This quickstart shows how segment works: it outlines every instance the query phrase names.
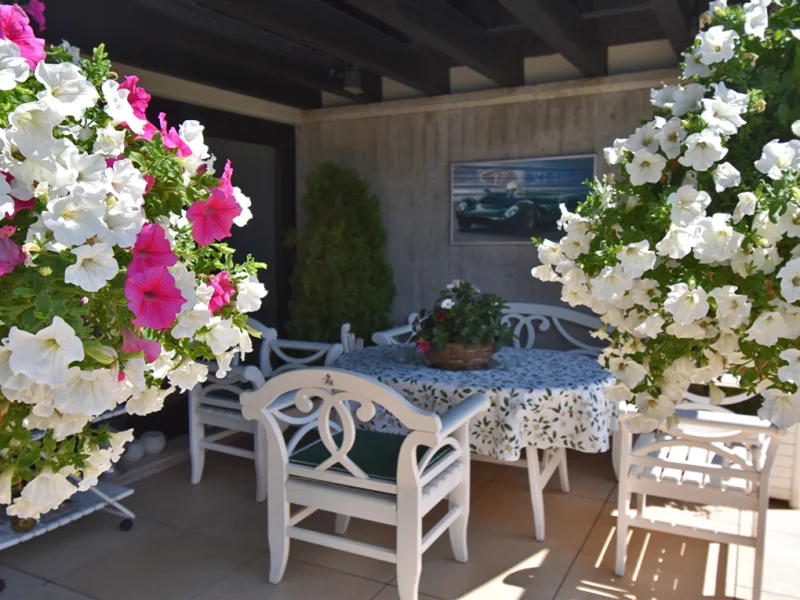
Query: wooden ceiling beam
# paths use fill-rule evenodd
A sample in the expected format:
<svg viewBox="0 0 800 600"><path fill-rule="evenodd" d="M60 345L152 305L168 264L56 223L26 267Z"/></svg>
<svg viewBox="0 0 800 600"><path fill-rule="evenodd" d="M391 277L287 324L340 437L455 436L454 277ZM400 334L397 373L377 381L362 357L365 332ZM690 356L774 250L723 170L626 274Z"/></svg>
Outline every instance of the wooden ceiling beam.
<svg viewBox="0 0 800 600"><path fill-rule="evenodd" d="M692 38L688 19L680 3L680 0L650 0L650 5L657 17L662 29L670 44L676 56L681 59L683 53L691 43Z"/></svg>
<svg viewBox="0 0 800 600"><path fill-rule="evenodd" d="M444 0L346 0L352 5L446 56L452 59L458 64L467 66L502 86L519 86L524 84L523 58L510 47L494 39L488 32Z"/></svg>
<svg viewBox="0 0 800 600"><path fill-rule="evenodd" d="M431 59L358 19L320 0L196 0L199 4L277 35L391 79L430 95L449 93L449 70L447 66ZM170 0L147 0L151 2L167 2Z"/></svg>
<svg viewBox="0 0 800 600"><path fill-rule="evenodd" d="M555 52L561 55L572 64L585 76L601 76L607 74L607 47L596 36L592 29L585 24L580 14L568 0L498 0L502 5L540 38Z"/></svg>

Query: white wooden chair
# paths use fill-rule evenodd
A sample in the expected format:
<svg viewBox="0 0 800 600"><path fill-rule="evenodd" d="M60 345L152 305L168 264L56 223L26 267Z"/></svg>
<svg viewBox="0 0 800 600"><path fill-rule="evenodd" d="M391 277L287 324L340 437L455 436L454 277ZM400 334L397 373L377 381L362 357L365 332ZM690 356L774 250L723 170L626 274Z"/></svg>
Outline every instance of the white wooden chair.
<svg viewBox="0 0 800 600"><path fill-rule="evenodd" d="M373 343L379 346L388 345L396 345L408 343L413 336L413 324L419 316L417 313L411 313L408 318L406 325L396 327L391 329L373 333L372 338Z"/></svg>
<svg viewBox="0 0 800 600"><path fill-rule="evenodd" d="M603 323L596 317L558 306L527 303L509 303L504 312L502 322L510 327L514 335L514 347L531 349L535 347L537 330L541 332L549 331L552 327L570 347L567 351L597 357L602 351L603 347L590 345L576 337L567 327L573 327L591 331L599 329ZM570 488L568 474L566 448L560 448L544 451L540 462L538 449L528 447L525 452L527 461L512 464L527 468L534 519L535 538L542 542L545 536L544 501L543 490L555 472L559 471L560 487L563 492L568 493ZM476 454L475 459L488 460Z"/></svg>
<svg viewBox="0 0 800 600"><path fill-rule="evenodd" d="M447 530L456 561L467 562L467 529L470 499L470 465L469 420L489 407L487 396L477 392L441 416L418 409L392 389L370 378L338 369L312 368L278 375L258 390L242 394L243 415L265 427L268 447L268 535L270 554L269 582L277 585L284 575L289 553L289 540L293 538L397 564L397 584L400 600L417 600L423 553ZM389 549L299 527L300 522L319 509L337 513L336 533L344 533L351 516L397 527L396 549ZM395 415L411 432L406 436L357 429L351 409L356 407L355 416L365 423L374 417L378 405ZM423 536L421 519L445 497L450 504L447 514ZM287 445L282 432L283 423L299 427ZM290 503L305 507L291 516Z"/></svg>
<svg viewBox="0 0 800 600"><path fill-rule="evenodd" d="M737 415L719 405L710 405L703 396L691 395L696 402L681 404L679 414L680 420L676 427L663 426L654 432L639 435L635 445L627 421L636 413L626 412L620 416L620 444L621 448L618 493L617 546L615 573L624 577L628 528L634 527L725 543L755 547L753 598L760 598L761 594L770 476L782 431L757 417ZM730 507L755 512L755 517L750 535L725 533L709 528L697 528L654 519L652 512L646 511L647 495L688 502ZM635 516L628 511L632 494L638 498ZM746 397L741 395L728 398L726 404Z"/></svg>
<svg viewBox="0 0 800 600"><path fill-rule="evenodd" d="M235 366L223 380L209 374L207 383L198 385L189 392L189 431L192 485L200 483L204 469L206 450L214 451L255 460L257 500L262 502L266 497L266 441L263 430L242 416L239 397L247 388L259 388L266 379L284 371L307 367L316 363L332 366L343 352L341 344L327 344L278 339L276 330L265 326L254 319L248 319L248 325L262 333L259 352L259 368ZM223 443L224 439L239 433L246 433L254 436L254 450ZM205 427L214 427L218 430L209 434ZM275 367L273 361L276 357L282 364Z"/></svg>
<svg viewBox="0 0 800 600"><path fill-rule="evenodd" d="M348 323L346 323L341 326L340 334L341 342L344 352L350 352L357 349L362 349L364 346L364 339L358 337L350 331L352 326Z"/></svg>

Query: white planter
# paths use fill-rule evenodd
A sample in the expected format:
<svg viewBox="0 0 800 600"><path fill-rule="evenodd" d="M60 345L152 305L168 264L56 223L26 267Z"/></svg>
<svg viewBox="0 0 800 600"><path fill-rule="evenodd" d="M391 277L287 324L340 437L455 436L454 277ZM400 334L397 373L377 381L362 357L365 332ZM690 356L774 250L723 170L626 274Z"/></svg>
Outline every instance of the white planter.
<svg viewBox="0 0 800 600"><path fill-rule="evenodd" d="M770 497L788 501L792 508L800 508L800 427L796 424L791 428L779 447L775 463L772 470L770 482Z"/></svg>

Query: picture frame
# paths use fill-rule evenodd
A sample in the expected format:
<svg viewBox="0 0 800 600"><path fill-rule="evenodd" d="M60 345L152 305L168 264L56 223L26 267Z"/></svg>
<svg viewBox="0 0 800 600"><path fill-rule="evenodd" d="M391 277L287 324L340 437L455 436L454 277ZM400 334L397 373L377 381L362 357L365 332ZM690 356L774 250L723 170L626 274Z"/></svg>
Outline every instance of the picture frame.
<svg viewBox="0 0 800 600"><path fill-rule="evenodd" d="M455 245L512 244L530 243L532 237L543 237L557 242L563 234L555 225L561 214L559 206L563 202L571 212L585 199L589 189L585 182L595 177L597 154L579 154L562 156L453 162L451 168L449 208L450 214L450 244Z"/></svg>

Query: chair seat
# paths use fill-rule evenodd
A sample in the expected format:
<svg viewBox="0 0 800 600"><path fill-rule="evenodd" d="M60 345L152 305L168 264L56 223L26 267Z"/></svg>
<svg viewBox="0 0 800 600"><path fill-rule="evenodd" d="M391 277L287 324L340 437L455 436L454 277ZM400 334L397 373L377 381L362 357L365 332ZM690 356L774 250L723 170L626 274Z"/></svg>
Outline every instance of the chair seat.
<svg viewBox="0 0 800 600"><path fill-rule="evenodd" d="M632 467L632 474L636 477L647 478L661 482L684 485L692 485L699 488L706 487L748 493L748 481L742 478L711 475L692 469L692 466L724 469L728 472L742 468L734 463L726 464L724 456L703 448L685 445L673 445L661 448L648 454L647 457L672 464L661 466ZM660 431L655 434L641 434L634 447L634 453L654 443L665 442L675 439L667 433ZM725 445L725 448L746 463L751 464L748 447L742 444Z"/></svg>
<svg viewBox="0 0 800 600"><path fill-rule="evenodd" d="M388 482L395 482L398 462L402 445L407 438L402 435L358 429L352 449L348 453L348 457L371 478ZM291 454L289 462L293 464L310 467L317 467L331 456L321 439ZM428 464L428 468L432 467L452 453L454 448L448 446L438 451ZM345 467L338 464L330 467L330 471L349 474ZM417 460L421 460L428 449L424 447L417 447ZM338 448L342 443L343 433L332 436Z"/></svg>

